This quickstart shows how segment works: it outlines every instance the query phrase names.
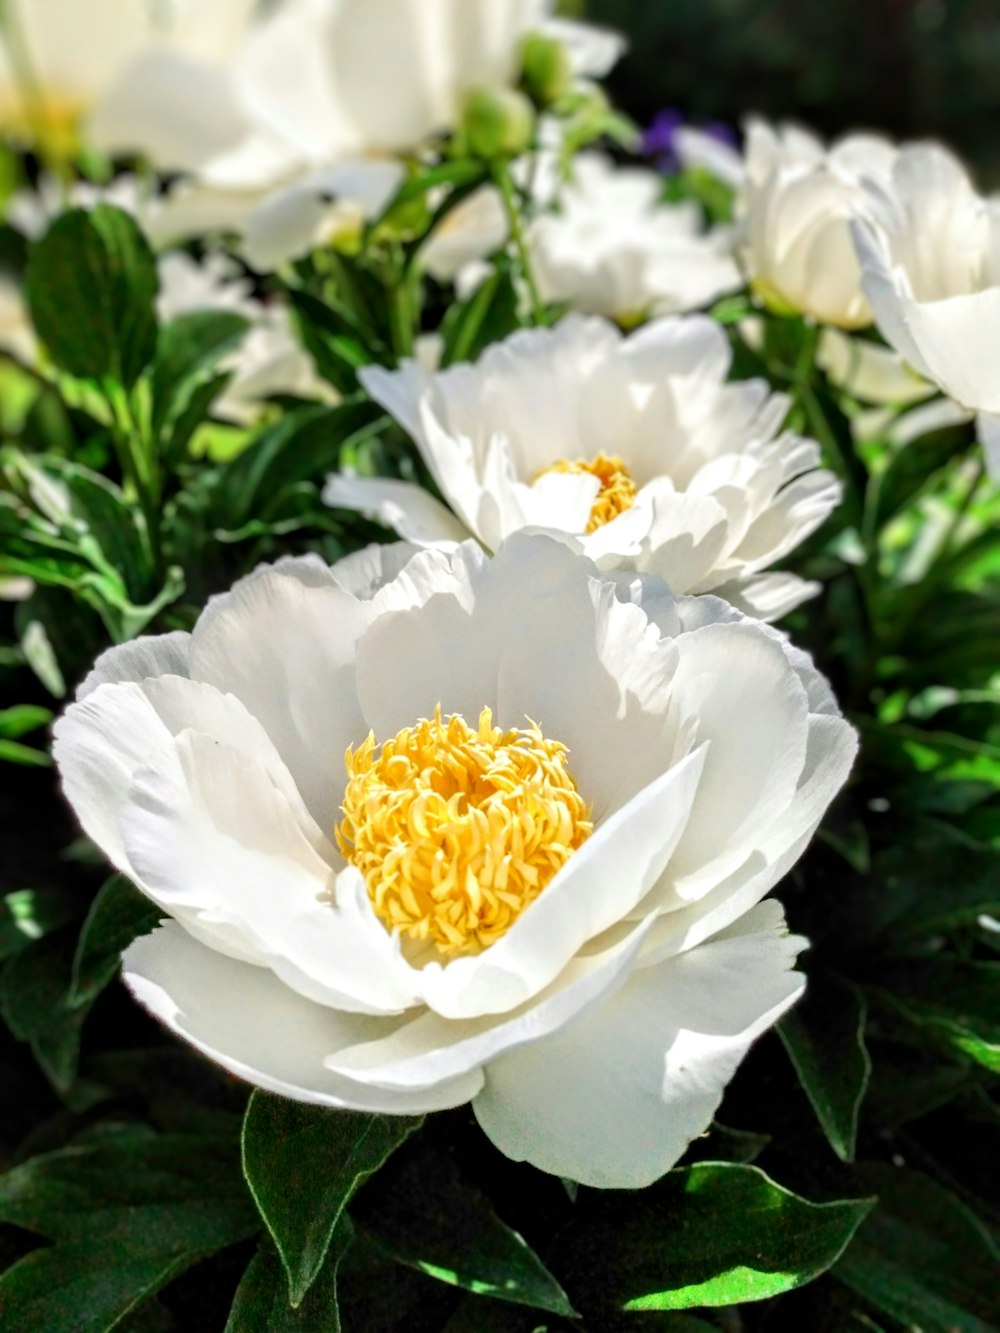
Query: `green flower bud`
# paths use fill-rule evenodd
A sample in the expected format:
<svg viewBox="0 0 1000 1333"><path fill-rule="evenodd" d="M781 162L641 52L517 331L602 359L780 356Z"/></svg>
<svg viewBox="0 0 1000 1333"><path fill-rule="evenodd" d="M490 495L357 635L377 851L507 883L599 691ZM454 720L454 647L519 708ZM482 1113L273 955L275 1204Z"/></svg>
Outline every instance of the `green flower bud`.
<svg viewBox="0 0 1000 1333"><path fill-rule="evenodd" d="M471 156L489 161L499 158L518 156L530 147L535 127L535 114L533 106L524 94L512 89L485 89L470 94L466 102L461 131L466 148Z"/></svg>
<svg viewBox="0 0 1000 1333"><path fill-rule="evenodd" d="M570 91L572 84L572 64L566 47L556 39L540 33L532 33L525 38L522 54L522 87L536 105L543 108L556 103Z"/></svg>

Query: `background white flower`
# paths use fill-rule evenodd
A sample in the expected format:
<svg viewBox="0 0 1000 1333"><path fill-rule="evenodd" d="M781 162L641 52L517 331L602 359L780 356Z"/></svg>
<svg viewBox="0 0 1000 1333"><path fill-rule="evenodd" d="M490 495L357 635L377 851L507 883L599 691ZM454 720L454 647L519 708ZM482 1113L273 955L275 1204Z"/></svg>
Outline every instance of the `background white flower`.
<svg viewBox="0 0 1000 1333"><path fill-rule="evenodd" d="M210 71L231 52L256 9L258 0L173 0L156 4L121 0L6 0L0 38L0 125L60 151L71 150L79 134L125 149L145 147L151 134L158 136L160 149L170 145L156 119L135 120L123 94L131 87L144 85L150 99L156 87L184 82L189 122L203 121L205 134L233 132L235 108L217 97Z"/></svg>
<svg viewBox="0 0 1000 1333"><path fill-rule="evenodd" d="M471 542L450 553L378 547L331 569L313 557L264 568L209 605L193 632L142 640L107 652L56 729L55 752L66 792L89 837L173 919L126 952L126 984L159 1019L236 1075L292 1098L338 1107L412 1114L471 1102L486 1133L508 1155L595 1186L640 1187L661 1175L707 1125L744 1051L800 994L803 980L791 970L804 941L786 937L780 905L760 901L796 861L849 771L857 744L820 675L778 635L713 599L675 601L657 579L605 582L591 562L552 538L516 537L491 561ZM498 727L528 729L569 749L565 760L593 826L553 824L542 849L578 830L583 840L530 902L509 893L521 862L476 862L474 893L462 873L442 901L421 898L405 932L390 933L379 894L390 871L369 881L339 853L333 834L347 796L346 749L397 740L438 708L475 725L486 707ZM421 937L421 926L437 926L453 905L463 926L454 948ZM443 863L472 867L471 815ZM515 823L541 780L526 779L503 799ZM494 943L477 952L474 932L505 910L511 918ZM418 829L432 806L408 807ZM376 802L369 833L386 811Z"/></svg>
<svg viewBox="0 0 1000 1333"><path fill-rule="evenodd" d="M548 0L286 0L252 30L229 63L215 67L213 96L239 113L213 122L191 114L185 79L153 85L136 79L129 92L134 104L115 107L118 121L151 122L178 147L167 160L152 141L146 147L160 166L193 172L174 197L178 217L198 226L233 227L244 234L246 258L263 272L297 256L382 210L403 177L399 159L458 127L466 96L475 89L507 86L517 78L522 39L529 31L550 26ZM580 73L604 73L622 49L617 37L562 22L555 29L567 41ZM228 126L225 142L218 125Z"/></svg>
<svg viewBox="0 0 1000 1333"><path fill-rule="evenodd" d="M361 372L365 387L410 433L450 510L421 487L399 480L331 476L324 495L329 505L371 512L409 541L427 545L475 537L490 551L519 528L542 527L580 535L586 551L604 566L656 573L679 594L714 591L764 619L778 619L815 590L791 574L766 572L814 531L837 505L841 492L834 475L821 469L818 445L780 431L790 405L761 381L727 384L732 355L725 334L712 320L698 316L660 320L628 337L604 320L570 316L553 330L522 332L488 350L475 366L456 366L437 374L411 361L396 373L373 367Z"/></svg>
<svg viewBox="0 0 1000 1333"><path fill-rule="evenodd" d="M890 180L869 182L869 216L855 225L855 238L864 272L864 286L882 334L910 365L968 411L981 413L980 433L993 473L1000 479L1000 377L997 373L995 350L1000 332L1000 203L979 196L962 164L946 149L933 145L914 145L901 151Z"/></svg>
<svg viewBox="0 0 1000 1333"><path fill-rule="evenodd" d="M862 179L887 177L897 153L890 141L871 135L849 135L827 150L815 136L790 125L777 129L755 120L747 128L745 181L736 206L742 237L742 260L756 293L775 309L811 316L820 322L849 329L865 328L873 317L862 287L861 273L851 236L851 222L865 211L866 197Z"/></svg>
<svg viewBox="0 0 1000 1333"><path fill-rule="evenodd" d="M725 229L705 230L699 206L692 202L671 205L663 202L663 179L655 173L638 167L619 167L599 153L581 153L572 162L572 178L559 190L556 209L538 218L530 228L529 247L534 273L544 301L568 303L573 310L633 323L650 315L683 313L702 308L744 285L732 254L732 235Z"/></svg>

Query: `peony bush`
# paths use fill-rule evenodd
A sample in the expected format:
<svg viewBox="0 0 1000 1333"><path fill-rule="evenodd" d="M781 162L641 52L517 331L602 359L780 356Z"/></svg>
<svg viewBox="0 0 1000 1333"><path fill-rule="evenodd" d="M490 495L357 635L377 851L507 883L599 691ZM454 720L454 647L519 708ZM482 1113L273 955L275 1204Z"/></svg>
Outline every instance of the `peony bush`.
<svg viewBox="0 0 1000 1333"><path fill-rule="evenodd" d="M567 16L549 0L222 0L147 6L11 1L0 18L0 425L0 753L6 875L0 891L0 1323L20 1333L188 1328L362 1333L664 1328L984 1329L996 1326L996 1192L986 1168L997 1128L1000 767L998 402L992 359L995 203L947 147L851 132L827 144L803 126L749 117L741 135L666 111L643 136L603 88L629 37Z"/></svg>

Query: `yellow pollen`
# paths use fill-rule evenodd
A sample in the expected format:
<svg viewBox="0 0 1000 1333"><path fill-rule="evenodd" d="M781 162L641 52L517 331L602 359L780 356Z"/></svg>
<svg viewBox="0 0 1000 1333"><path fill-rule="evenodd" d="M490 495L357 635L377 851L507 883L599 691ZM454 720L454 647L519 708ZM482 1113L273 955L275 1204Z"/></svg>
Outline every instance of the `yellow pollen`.
<svg viewBox="0 0 1000 1333"><path fill-rule="evenodd" d="M493 726L491 709L482 709L476 731L459 715L443 716L439 705L432 720L422 719L376 749L374 735L345 755L348 782L336 837L342 854L363 873L376 912L389 929L419 941L431 942L450 956L480 952L502 937L593 831L590 812L566 766L566 747L545 737L534 723L526 730L503 731Z"/></svg>
<svg viewBox="0 0 1000 1333"><path fill-rule="evenodd" d="M623 460L617 456L609 456L602 452L591 460L560 460L539 472L533 480L551 474L593 475L600 481L600 489L592 510L586 531L591 534L633 506L637 493L637 488Z"/></svg>

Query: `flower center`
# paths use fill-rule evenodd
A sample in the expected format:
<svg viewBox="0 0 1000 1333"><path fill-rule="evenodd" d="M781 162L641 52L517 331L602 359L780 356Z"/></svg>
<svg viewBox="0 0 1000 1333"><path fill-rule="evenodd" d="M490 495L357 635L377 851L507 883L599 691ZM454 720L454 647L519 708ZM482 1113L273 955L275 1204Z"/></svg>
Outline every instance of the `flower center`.
<svg viewBox="0 0 1000 1333"><path fill-rule="evenodd" d="M593 460L560 460L539 472L533 480L551 474L593 475L600 481L600 489L592 510L586 531L591 534L633 506L637 493L637 488L623 460L617 456L610 456L600 452Z"/></svg>
<svg viewBox="0 0 1000 1333"><path fill-rule="evenodd" d="M480 952L504 935L594 829L589 812L566 765L566 747L545 738L537 726L505 732L493 726L491 709L484 708L474 731L459 714L443 717L439 705L432 720L422 719L376 749L374 735L345 755L348 781L336 838L343 855L363 873L375 910L387 927L453 955Z"/></svg>

